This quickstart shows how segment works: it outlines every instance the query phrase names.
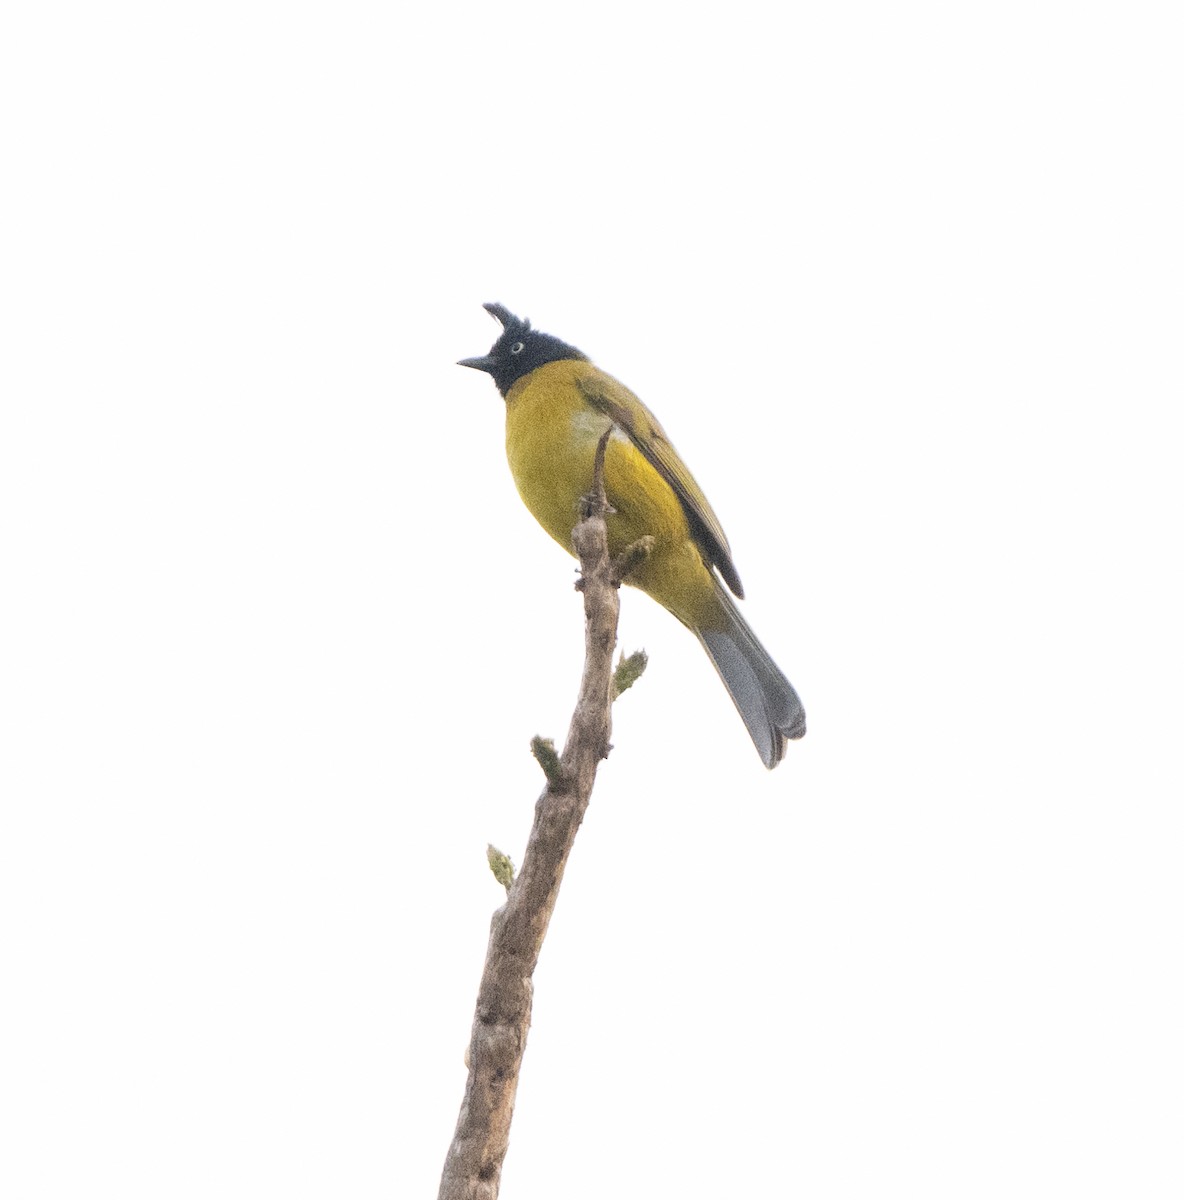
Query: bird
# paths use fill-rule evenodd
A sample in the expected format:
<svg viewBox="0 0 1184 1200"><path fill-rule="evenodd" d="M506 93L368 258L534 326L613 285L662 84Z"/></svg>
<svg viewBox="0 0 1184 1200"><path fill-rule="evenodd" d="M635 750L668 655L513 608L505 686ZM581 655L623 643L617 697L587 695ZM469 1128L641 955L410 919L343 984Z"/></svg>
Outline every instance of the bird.
<svg viewBox="0 0 1184 1200"><path fill-rule="evenodd" d="M616 555L646 535L654 539L649 553L624 580L655 599L698 638L726 687L766 768L772 769L783 759L788 741L805 735L805 712L796 691L752 631L733 600L744 597L725 532L709 503L656 418L635 394L573 346L536 328L498 302L483 305L503 329L486 355L461 359L458 365L489 373L505 402L507 458L519 495L542 527L569 552L582 498L591 490L595 455L601 438L609 432L602 475L609 508L606 521L610 554Z"/></svg>

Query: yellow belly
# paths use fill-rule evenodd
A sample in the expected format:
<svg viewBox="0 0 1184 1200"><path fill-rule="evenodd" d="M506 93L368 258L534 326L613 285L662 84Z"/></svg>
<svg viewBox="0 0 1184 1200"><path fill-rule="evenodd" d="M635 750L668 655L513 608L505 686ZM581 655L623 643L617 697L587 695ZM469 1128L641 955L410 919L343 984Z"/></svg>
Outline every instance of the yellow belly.
<svg viewBox="0 0 1184 1200"><path fill-rule="evenodd" d="M514 384L507 396L506 448L511 472L524 503L548 533L569 552L581 498L590 491L597 442L612 423L608 416L590 407L576 383L581 373L596 371L588 362L567 360L545 364ZM613 512L607 519L610 552L616 554L645 534L656 538L652 553L627 581L645 591L692 629L714 625L719 612L715 580L693 540L684 510L675 493L625 434L617 430L610 439L605 454L605 489Z"/></svg>

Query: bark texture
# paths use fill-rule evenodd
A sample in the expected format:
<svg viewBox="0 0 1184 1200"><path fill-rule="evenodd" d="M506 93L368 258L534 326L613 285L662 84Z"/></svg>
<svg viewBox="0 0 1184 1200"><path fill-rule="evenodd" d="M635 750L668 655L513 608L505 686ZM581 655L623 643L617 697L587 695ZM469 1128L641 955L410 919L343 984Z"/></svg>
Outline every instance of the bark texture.
<svg viewBox="0 0 1184 1200"><path fill-rule="evenodd" d="M573 842L589 801L598 765L610 750L612 662L618 623L620 573L638 560L634 546L616 564L610 559L604 518L603 455L606 438L598 450L593 491L572 536L582 575L577 585L584 595L586 656L579 695L563 751L556 762L553 747L536 739L535 751L548 781L539 799L521 869L510 888L505 905L493 914L486 961L479 989L468 1057L468 1079L457 1125L444 1168L438 1200L496 1200L508 1142L517 1084L531 1018L533 975Z"/></svg>

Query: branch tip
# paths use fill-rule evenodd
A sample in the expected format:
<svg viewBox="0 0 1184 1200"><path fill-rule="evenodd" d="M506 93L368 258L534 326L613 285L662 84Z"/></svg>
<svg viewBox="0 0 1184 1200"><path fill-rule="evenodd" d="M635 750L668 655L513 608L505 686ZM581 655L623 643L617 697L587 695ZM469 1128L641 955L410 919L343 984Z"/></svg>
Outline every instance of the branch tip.
<svg viewBox="0 0 1184 1200"><path fill-rule="evenodd" d="M592 486L590 492L581 498L580 509L581 519L586 520L593 517L603 517L616 511L608 504L604 481L604 469L607 444L616 426L610 426L601 437L598 443L594 458Z"/></svg>
<svg viewBox="0 0 1184 1200"><path fill-rule="evenodd" d="M567 786L568 780L567 774L555 747L554 740L536 735L531 741L531 751L543 771L549 786L554 790L562 790Z"/></svg>
<svg viewBox="0 0 1184 1200"><path fill-rule="evenodd" d="M622 653L613 674L611 697L614 701L638 680L644 672L648 663L648 655L643 649L626 656Z"/></svg>
<svg viewBox="0 0 1184 1200"><path fill-rule="evenodd" d="M515 877L514 865L510 857L491 844L487 844L487 860L493 875L498 882L503 885L508 895Z"/></svg>
<svg viewBox="0 0 1184 1200"><path fill-rule="evenodd" d="M638 567L647 559L655 544L655 536L647 534L629 545L614 560L612 565L611 576L614 582L618 584L626 579L630 573Z"/></svg>

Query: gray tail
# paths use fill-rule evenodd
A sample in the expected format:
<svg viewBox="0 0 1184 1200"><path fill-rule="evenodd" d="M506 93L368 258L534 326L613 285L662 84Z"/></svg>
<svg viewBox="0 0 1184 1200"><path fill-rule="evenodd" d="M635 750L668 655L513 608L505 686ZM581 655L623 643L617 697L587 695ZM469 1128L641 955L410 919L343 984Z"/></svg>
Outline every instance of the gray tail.
<svg viewBox="0 0 1184 1200"><path fill-rule="evenodd" d="M730 598L721 588L718 592L725 621L721 628L696 631L739 712L765 766L772 770L783 758L788 740L801 738L806 732L804 708L795 690L760 643Z"/></svg>

